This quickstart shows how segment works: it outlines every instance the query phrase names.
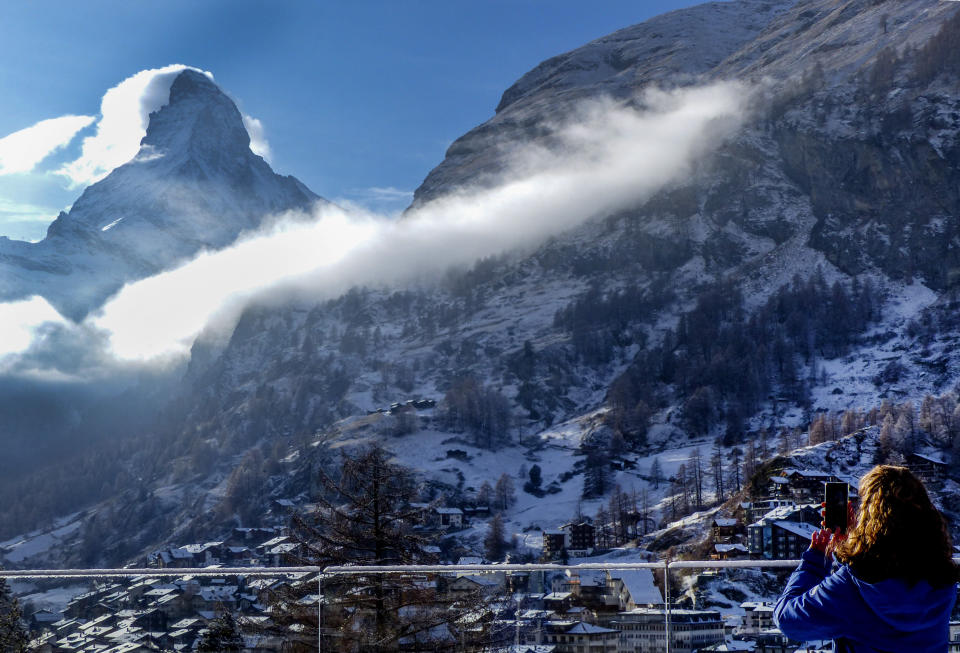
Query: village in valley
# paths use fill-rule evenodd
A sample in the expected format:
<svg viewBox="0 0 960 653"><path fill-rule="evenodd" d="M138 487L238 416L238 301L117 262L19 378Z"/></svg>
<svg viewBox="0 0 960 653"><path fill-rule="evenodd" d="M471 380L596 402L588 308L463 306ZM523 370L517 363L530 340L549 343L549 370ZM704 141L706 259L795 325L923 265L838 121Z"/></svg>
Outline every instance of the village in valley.
<svg viewBox="0 0 960 653"><path fill-rule="evenodd" d="M282 570L310 564L311 548L290 528L291 516L319 507L290 499L274 499L267 526L235 528L221 541L185 545L153 552L144 563L159 574L97 581L93 588L70 599L62 610L39 609L27 614L33 639L30 649L50 653L124 653L205 650L203 641L213 629L225 630L247 651L289 651L291 630L277 627L292 608L313 625L300 631L303 646L316 642L318 618L334 633L351 589L327 574ZM667 619L662 571L653 569L617 569L617 564L656 561L659 555L641 548L664 531L632 541L628 547L602 548L598 544L606 527L587 518L542 531L542 547L532 561L558 565L556 570L497 571L502 561L485 559L482 553L451 545L457 533L491 516L488 507L411 503L407 506L415 531L426 540L446 544L423 546L417 563L451 565L450 572L416 574L411 588L433 608L472 602L478 624L484 622L483 644L471 650L519 653L651 653L665 650ZM821 521L820 504L825 482L847 482L854 500L857 479L813 469L787 467L771 470L761 493L747 501L733 501L699 515L706 528L696 551L714 561L798 559ZM764 595L734 570L706 569L692 576L672 577L669 613L674 653L717 651L785 652L798 650L802 643L788 640L773 624L773 594ZM935 455L911 454L905 462L933 488L946 478L946 464ZM176 575L176 569L203 569L215 574L218 568L234 570L225 575ZM433 629L439 643L456 637L453 627ZM276 575L235 573L242 568L276 568ZM415 650L422 641L399 641L398 650ZM576 564L603 562L607 569L576 569ZM950 632L960 635L960 622L953 622Z"/></svg>

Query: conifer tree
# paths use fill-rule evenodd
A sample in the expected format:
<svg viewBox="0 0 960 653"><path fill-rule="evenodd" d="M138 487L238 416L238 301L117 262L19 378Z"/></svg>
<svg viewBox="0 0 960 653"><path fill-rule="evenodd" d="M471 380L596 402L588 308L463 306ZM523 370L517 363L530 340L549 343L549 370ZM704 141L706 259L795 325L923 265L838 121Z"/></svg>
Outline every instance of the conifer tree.
<svg viewBox="0 0 960 653"><path fill-rule="evenodd" d="M662 468L659 458L654 458L651 464L649 475L650 481L654 486L654 489L659 489L661 483L664 479Z"/></svg>
<svg viewBox="0 0 960 653"><path fill-rule="evenodd" d="M490 522L487 535L484 540L485 552L485 557L490 561L501 561L506 553L507 543L505 539L505 530L501 514L497 513Z"/></svg>
<svg viewBox="0 0 960 653"><path fill-rule="evenodd" d="M27 650L29 639L22 617L22 612L18 600L13 595L5 579L0 578L0 652L5 653L21 653Z"/></svg>
<svg viewBox="0 0 960 653"><path fill-rule="evenodd" d="M212 653L224 651L231 652L238 652L244 650L244 643L238 629L237 624L229 611L221 608L216 618L209 622L207 629L203 634L197 648L198 653Z"/></svg>
<svg viewBox="0 0 960 653"><path fill-rule="evenodd" d="M733 447L730 452L729 467L728 477L732 491L739 493L742 489L741 474L741 470L742 450L738 447Z"/></svg>

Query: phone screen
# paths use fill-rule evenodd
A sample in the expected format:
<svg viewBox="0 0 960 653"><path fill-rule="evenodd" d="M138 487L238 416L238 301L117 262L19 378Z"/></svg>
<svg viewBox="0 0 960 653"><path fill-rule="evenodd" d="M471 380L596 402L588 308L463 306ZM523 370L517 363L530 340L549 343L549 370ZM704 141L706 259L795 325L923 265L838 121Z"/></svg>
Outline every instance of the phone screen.
<svg viewBox="0 0 960 653"><path fill-rule="evenodd" d="M849 487L847 483L832 482L825 483L825 504L824 527L832 531L838 528L844 533L847 529L847 504L849 491Z"/></svg>

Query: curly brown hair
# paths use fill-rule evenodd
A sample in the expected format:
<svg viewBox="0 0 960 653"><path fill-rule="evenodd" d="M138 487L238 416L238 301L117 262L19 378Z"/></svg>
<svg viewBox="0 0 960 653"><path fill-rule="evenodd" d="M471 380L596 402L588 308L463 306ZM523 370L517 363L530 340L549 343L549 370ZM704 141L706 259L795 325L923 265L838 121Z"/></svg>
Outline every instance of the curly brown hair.
<svg viewBox="0 0 960 653"><path fill-rule="evenodd" d="M938 510L934 507L922 482L905 466L877 465L862 478L859 486L860 508L856 522L849 530L846 539L836 547L835 554L839 561L848 564L858 578L871 583L890 578L900 578L912 584L924 579L937 588L957 581L958 569L952 559L952 546L946 523Z"/></svg>

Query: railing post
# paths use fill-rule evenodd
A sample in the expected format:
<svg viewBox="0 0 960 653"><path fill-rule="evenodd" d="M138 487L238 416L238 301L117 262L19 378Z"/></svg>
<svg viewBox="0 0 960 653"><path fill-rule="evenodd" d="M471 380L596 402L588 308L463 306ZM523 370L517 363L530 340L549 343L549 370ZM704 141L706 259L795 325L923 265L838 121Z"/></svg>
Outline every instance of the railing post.
<svg viewBox="0 0 960 653"><path fill-rule="evenodd" d="M325 575L322 571L318 576L319 595L318 602L318 651L321 653L325 650L324 633L324 627L325 613L324 609L325 597Z"/></svg>
<svg viewBox="0 0 960 653"><path fill-rule="evenodd" d="M665 625L666 645L665 649L666 653L670 653L672 648L671 606L670 599L670 562L668 558L664 563L664 585L665 607Z"/></svg>

